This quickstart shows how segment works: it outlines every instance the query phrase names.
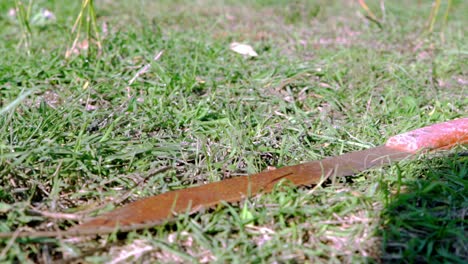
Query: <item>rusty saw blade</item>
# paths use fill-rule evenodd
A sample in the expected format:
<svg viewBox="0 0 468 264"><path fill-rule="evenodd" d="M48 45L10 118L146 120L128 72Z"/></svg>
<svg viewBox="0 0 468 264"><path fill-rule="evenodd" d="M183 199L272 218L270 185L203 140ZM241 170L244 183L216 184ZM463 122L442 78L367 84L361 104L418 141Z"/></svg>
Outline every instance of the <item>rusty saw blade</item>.
<svg viewBox="0 0 468 264"><path fill-rule="evenodd" d="M169 192L142 199L128 204L122 207L96 217L61 233L63 235L81 235L133 230L154 226L168 220L181 213L191 213L214 206L223 202L235 202L258 194L272 191L276 184L284 180L296 186L316 184L329 175L340 176L345 176L354 174L375 166L380 166L411 157L424 151L431 151L450 148L455 145L468 143L468 117L437 124L407 132L390 138L385 145L310 162L262 172L253 175L237 177L203 185ZM42 235L49 236L50 232L43 232ZM38 232L36 236L42 236Z"/></svg>

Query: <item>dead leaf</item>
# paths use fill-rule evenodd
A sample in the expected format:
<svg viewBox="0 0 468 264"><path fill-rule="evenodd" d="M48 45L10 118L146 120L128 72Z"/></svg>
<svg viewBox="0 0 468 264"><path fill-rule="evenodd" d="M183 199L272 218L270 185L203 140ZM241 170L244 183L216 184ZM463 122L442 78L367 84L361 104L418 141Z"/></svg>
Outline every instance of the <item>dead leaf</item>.
<svg viewBox="0 0 468 264"><path fill-rule="evenodd" d="M252 46L249 45L236 42L234 42L230 44L230 49L235 52L245 56L253 57L257 57L258 55L252 47Z"/></svg>

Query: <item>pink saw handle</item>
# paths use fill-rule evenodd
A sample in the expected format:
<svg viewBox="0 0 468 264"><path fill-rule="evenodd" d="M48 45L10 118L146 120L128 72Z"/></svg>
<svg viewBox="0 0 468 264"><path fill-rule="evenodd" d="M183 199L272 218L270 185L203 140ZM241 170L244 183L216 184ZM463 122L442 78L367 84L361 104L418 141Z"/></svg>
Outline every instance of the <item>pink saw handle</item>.
<svg viewBox="0 0 468 264"><path fill-rule="evenodd" d="M461 118L458 119L432 125L397 135L389 138L385 146L407 152L415 153L421 150L430 149L441 149L448 148L457 144L463 144L468 143L468 118Z"/></svg>

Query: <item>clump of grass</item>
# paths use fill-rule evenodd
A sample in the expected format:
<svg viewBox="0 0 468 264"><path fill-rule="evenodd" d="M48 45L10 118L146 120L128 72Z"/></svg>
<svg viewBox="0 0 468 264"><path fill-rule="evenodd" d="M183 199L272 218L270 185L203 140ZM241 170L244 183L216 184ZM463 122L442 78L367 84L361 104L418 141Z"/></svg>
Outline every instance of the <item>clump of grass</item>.
<svg viewBox="0 0 468 264"><path fill-rule="evenodd" d="M434 0L432 4L426 24L424 33L433 33L436 22L439 14L442 1L440 0ZM367 18L371 21L375 23L378 27L382 29L384 24L381 22L385 20L385 5L384 1L380 1L380 6L382 13L383 18L379 19L369 7L364 0L358 0L361 7L365 12ZM447 0L447 4L442 20L442 27L446 26L448 19L452 6L452 0Z"/></svg>
<svg viewBox="0 0 468 264"><path fill-rule="evenodd" d="M30 49L31 43L32 32L30 24L31 11L33 2L33 0L29 1L27 6L26 8L22 0L15 0L15 14L18 19L21 30L22 36L20 43L18 45L20 48L23 44L28 53L30 53Z"/></svg>
<svg viewBox="0 0 468 264"><path fill-rule="evenodd" d="M427 24L427 32L432 33L440 10L441 0L435 0L431 9ZM448 22L449 13L451 10L452 4L452 0L447 0L447 5L443 18L442 26L446 26L447 20Z"/></svg>
<svg viewBox="0 0 468 264"><path fill-rule="evenodd" d="M94 44L95 44L99 53L102 49L101 38L98 30L96 14L95 9L94 0L82 0L81 7L72 29L71 33L75 35L71 47L66 50L65 57L67 58L71 56L76 50L78 44L81 39L81 35L82 27L85 27L87 46L88 48L86 49L89 55Z"/></svg>
<svg viewBox="0 0 468 264"><path fill-rule="evenodd" d="M424 161L421 167L406 168L407 173L411 171L416 174L425 175L420 178L406 179L399 194L392 197L391 201L385 209L383 215L383 227L382 231L384 252L383 259L390 262L442 262L447 261L457 263L463 263L468 257L468 242L464 230L464 213L467 199L465 188L468 178L468 159L464 157L455 157L449 158L437 158L430 161Z"/></svg>

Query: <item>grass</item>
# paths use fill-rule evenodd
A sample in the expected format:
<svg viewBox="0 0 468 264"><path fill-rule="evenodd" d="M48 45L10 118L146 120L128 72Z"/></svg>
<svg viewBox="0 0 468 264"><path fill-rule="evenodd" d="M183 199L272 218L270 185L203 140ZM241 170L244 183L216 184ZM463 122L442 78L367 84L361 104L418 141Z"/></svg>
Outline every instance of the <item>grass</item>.
<svg viewBox="0 0 468 264"><path fill-rule="evenodd" d="M45 7L56 15L56 21L31 25L27 48L19 20L7 14L17 1L1 1L0 7L0 93L0 231L63 229L76 224L75 220L44 216L44 212L93 215L96 207L106 210L150 171L168 165L172 169L149 178L123 203L170 190L260 171L269 166L285 166L381 144L391 135L433 123L466 116L468 102L466 98L467 68L466 15L467 3L452 0L452 10L446 25L436 23L431 34L424 33L431 5L428 1L402 5L386 2L384 15L377 2L365 1L380 21L382 28L366 18L359 4L351 1L290 1L273 0L251 1L96 1L96 10L102 41L102 52L87 52L83 41L71 58L65 59L65 51L74 38L71 28L80 9L79 1L65 5L60 2L36 0L31 7L32 16ZM46 262L75 258L97 263L133 257L134 261L184 262L188 261L215 262L465 262L468 258L465 214L466 206L466 157L444 155L430 159L426 157L364 172L354 177L335 179L316 189L279 186L276 192L189 216L181 216L173 223L143 231L84 240L48 239L0 240L0 259L5 262ZM259 54L257 59L247 59L228 50L231 41L250 43ZM129 86L130 81L146 63L152 66ZM152 60L159 51L164 51L159 61Z"/></svg>
<svg viewBox="0 0 468 264"><path fill-rule="evenodd" d="M445 262L462 263L467 259L466 244L466 222L465 217L467 205L466 193L465 189L468 182L467 174L467 157L457 159L441 158L422 162L424 166L413 168L412 174L423 174L427 178L408 180L405 185L405 189L400 193L387 205L382 219L385 227L382 232L385 242L385 248L388 254L385 256L385 260L390 261L403 258L409 262Z"/></svg>

